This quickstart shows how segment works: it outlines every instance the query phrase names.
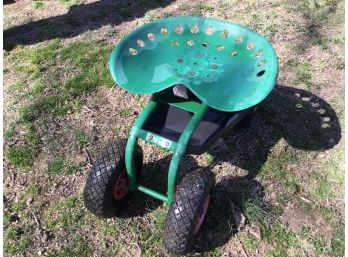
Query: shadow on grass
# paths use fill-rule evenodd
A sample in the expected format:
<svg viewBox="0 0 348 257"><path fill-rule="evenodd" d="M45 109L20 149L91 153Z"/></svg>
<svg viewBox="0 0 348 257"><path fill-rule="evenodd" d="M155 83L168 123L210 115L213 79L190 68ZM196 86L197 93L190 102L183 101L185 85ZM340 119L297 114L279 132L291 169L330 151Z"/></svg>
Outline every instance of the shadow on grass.
<svg viewBox="0 0 348 257"><path fill-rule="evenodd" d="M272 209L272 203L265 202L263 186L255 179L257 174L261 171L273 147L279 140L283 139L287 141L289 145L297 149L312 151L321 151L329 149L336 145L341 140L341 130L337 115L332 107L326 101L315 95L303 90L278 85L264 102L260 104L253 120L249 127L235 129L224 136L224 140L227 144L226 148L213 146L208 152L215 157L215 162L210 168L220 162L228 162L247 171L248 175L241 177L227 176L218 182L211 194L212 199L206 220L197 241L197 251L202 252L212 251L216 248L224 245L237 233L235 221L235 205L240 208L246 217L250 219L245 209L246 204L255 203L256 220L262 221ZM171 155L156 162L145 164L140 183L157 191L166 192L167 171ZM123 212L123 217L129 217L140 216L159 207L163 203L143 194L135 194ZM182 168L178 178L178 183L187 172L198 167L196 162L191 156L187 155L181 164Z"/></svg>
<svg viewBox="0 0 348 257"><path fill-rule="evenodd" d="M151 1L145 0L123 1L105 0L101 0L91 3L72 6L66 14L39 20L31 22L4 30L4 49L9 50L13 49L17 45L29 45L48 40L58 38L71 38L90 30L94 30L107 25L115 26L126 21L130 21L143 16L147 11L168 5L173 0L155 0Z"/></svg>
<svg viewBox="0 0 348 257"><path fill-rule="evenodd" d="M12 0L3 0L3 4L5 5L10 4L12 4L16 1Z"/></svg>
<svg viewBox="0 0 348 257"><path fill-rule="evenodd" d="M171 159L171 154L155 162L148 163L144 163L144 165L141 176L139 178L139 184L161 193L165 194L167 187L167 182L168 170ZM153 211L163 204L163 202L143 193L137 192L133 194L129 201L122 211L119 217L124 218L128 218L138 216L142 216L149 212ZM179 172L177 180L178 184L184 176L189 171L194 168L198 166L197 162L190 155L186 155L181 163L182 168Z"/></svg>
<svg viewBox="0 0 348 257"><path fill-rule="evenodd" d="M286 140L288 144L297 149L312 151L321 151L329 149L336 145L341 140L341 130L337 116L333 108L326 101L315 95L303 90L278 85L264 102L260 104L253 120L248 128L235 129L223 137L229 148L222 151L220 147L212 147L208 152L215 157L215 165L220 162L228 162L235 166L248 170L248 175L241 177L226 176L216 185L212 195L212 200L205 224L198 240L199 251L211 251L227 243L232 236L237 232L234 215L233 204L241 208L245 215L249 218L244 208L247 203L254 203L258 209L252 214L260 217L255 217L261 221L273 208L271 203L265 202L264 197L263 187L255 178L261 170L269 155L273 146L282 138ZM266 172L272 173L272 169Z"/></svg>

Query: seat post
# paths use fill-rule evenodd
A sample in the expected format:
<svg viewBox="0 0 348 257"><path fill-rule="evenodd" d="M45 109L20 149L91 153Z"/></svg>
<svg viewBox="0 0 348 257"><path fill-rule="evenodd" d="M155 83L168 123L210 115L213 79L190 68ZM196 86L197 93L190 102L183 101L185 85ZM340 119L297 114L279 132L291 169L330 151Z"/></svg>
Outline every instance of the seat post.
<svg viewBox="0 0 348 257"><path fill-rule="evenodd" d="M173 201L175 185L180 163L182 159L185 154L187 146L191 137L191 136L208 110L209 110L209 106L205 104L201 104L200 109L195 112L193 116L183 131L177 143L177 147L173 155L169 166L167 190L168 198L167 202L170 207Z"/></svg>
<svg viewBox="0 0 348 257"><path fill-rule="evenodd" d="M156 198L167 202L170 207L173 200L175 184L181 160L185 154L188 144L193 133L209 109L209 106L203 103L202 104L195 102L189 102L186 106L185 102L175 105L178 107L193 112L193 115L183 131L177 142L168 139L149 131L143 129L144 124L158 105L158 103L155 99L150 101L135 122L130 132L126 147L125 159L126 169L130 186L130 190L134 191L137 190L150 195ZM161 194L143 186L137 184L134 157L133 159L137 141L139 138L170 151L173 153L169 168L167 183L167 196Z"/></svg>

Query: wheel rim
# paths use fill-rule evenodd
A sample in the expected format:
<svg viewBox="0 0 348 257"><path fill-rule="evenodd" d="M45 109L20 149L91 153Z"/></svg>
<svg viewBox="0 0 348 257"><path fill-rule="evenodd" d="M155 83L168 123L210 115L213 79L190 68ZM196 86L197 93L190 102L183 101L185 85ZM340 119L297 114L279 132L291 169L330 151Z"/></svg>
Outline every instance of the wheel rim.
<svg viewBox="0 0 348 257"><path fill-rule="evenodd" d="M195 224L194 234L197 234L200 229L205 217L209 206L210 200L210 195L208 195L205 200L203 204L203 208L198 218L196 225Z"/></svg>
<svg viewBox="0 0 348 257"><path fill-rule="evenodd" d="M116 200L119 200L125 197L128 192L128 179L127 174L125 170L122 170L121 174L120 175L117 179L115 184L114 191L113 195Z"/></svg>

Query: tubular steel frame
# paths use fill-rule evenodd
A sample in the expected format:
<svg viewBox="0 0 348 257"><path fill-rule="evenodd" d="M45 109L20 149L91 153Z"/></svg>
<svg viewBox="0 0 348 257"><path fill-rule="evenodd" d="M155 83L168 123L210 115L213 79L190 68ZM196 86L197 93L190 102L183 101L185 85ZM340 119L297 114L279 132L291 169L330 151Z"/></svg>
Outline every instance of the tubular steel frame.
<svg viewBox="0 0 348 257"><path fill-rule="evenodd" d="M125 159L127 173L130 185L130 190L134 191L138 190L155 198L164 201L171 207L173 200L177 175L180 163L186 151L191 136L210 107L205 104L190 100L183 101L179 100L175 97L169 97L164 94L158 94L151 100L136 120L130 132L126 148ZM169 167L167 183L167 196L141 185L136 182L136 174L134 160L133 158L136 145L138 139L141 139L149 143L156 145L169 151L173 152L172 158ZM168 139L149 131L142 129L147 120L158 105L158 103L165 103L193 113L193 116L186 126L177 142Z"/></svg>

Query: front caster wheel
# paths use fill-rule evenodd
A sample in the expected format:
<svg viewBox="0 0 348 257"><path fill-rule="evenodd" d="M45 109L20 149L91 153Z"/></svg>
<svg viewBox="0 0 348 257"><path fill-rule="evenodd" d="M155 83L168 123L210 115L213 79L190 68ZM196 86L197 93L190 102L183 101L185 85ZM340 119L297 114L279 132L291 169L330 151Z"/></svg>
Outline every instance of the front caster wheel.
<svg viewBox="0 0 348 257"><path fill-rule="evenodd" d="M199 232L207 212L210 200L210 192L213 187L215 180L213 173L210 170L200 169L189 173L185 176L177 188L173 203L168 212L164 233L164 245L169 251L178 254L185 254L193 248L195 239Z"/></svg>
<svg viewBox="0 0 348 257"><path fill-rule="evenodd" d="M125 138L111 143L106 147L98 157L88 176L84 190L83 196L84 198L84 203L87 209L99 217L112 217L116 215L118 211L128 198L129 193L128 186L128 179L125 164L125 149L127 141ZM143 159L141 150L138 146L135 152L135 165L137 173L141 172Z"/></svg>

